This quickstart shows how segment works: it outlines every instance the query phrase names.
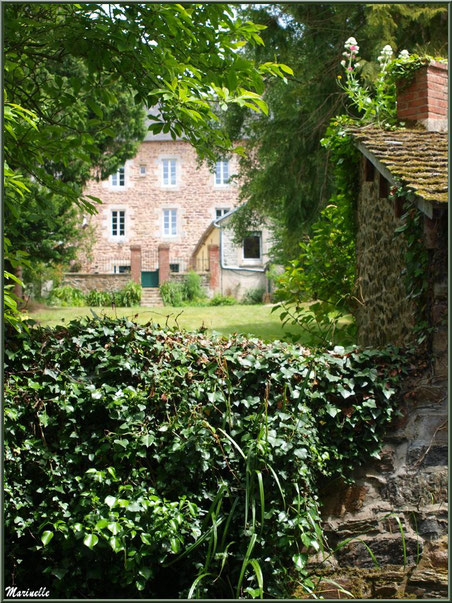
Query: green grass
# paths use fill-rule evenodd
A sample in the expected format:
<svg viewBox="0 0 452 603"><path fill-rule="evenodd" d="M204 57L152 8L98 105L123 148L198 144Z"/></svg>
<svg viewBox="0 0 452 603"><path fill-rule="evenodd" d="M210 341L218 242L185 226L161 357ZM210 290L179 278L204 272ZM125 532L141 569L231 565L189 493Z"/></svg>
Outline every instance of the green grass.
<svg viewBox="0 0 452 603"><path fill-rule="evenodd" d="M236 305L232 306L196 307L147 307L125 308L92 308L98 316L106 315L112 317L128 317L139 323L155 322L163 326L167 325L171 327L175 326L182 329L195 330L205 326L210 332L214 331L224 335L228 335L236 332L255 336L266 341L270 341L278 339L288 339L290 333L301 336L299 343L307 346L316 343L315 339L309 334L294 326L283 327L277 311L271 314L272 306L268 305ZM91 308L85 307L42 307L34 311L29 311L29 316L43 326L53 326L67 323L74 319L85 316L92 316Z"/></svg>

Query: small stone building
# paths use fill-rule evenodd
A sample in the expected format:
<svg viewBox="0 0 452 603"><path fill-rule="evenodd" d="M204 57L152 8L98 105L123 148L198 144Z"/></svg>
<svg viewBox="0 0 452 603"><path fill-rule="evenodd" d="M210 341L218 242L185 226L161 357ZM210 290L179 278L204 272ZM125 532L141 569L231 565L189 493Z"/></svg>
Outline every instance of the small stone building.
<svg viewBox="0 0 452 603"><path fill-rule="evenodd" d="M356 471L354 486L331 484L322 493L325 528L332 548L345 538L355 538L350 544L340 549L327 566L319 570L324 577L322 597L327 598L349 598L337 585L363 599L448 598L448 505L448 430L447 317L448 295L448 207L447 64L431 62L420 69L409 87L400 92L398 102L399 119L405 121L407 127L387 132L373 127L354 129L351 134L361 154L360 187L357 211L357 260L359 308L356 315L360 344L375 347L390 343L402 344L410 341L418 346L419 356L401 392L399 407L401 414L386 437L381 459ZM426 281L426 338L422 344L417 343L415 327L420 319L414 300L408 300L404 281L407 249L402 237L395 232L403 223L401 206L395 188L407 189L421 227L417 243L426 251L427 263L421 268ZM369 548L380 566L374 564Z"/></svg>
<svg viewBox="0 0 452 603"><path fill-rule="evenodd" d="M222 295L232 296L240 300L249 290L259 290L269 298L270 290L270 282L267 276L269 261L269 250L271 242L271 232L263 223L256 230L252 231L237 245L231 225L231 220L236 209L234 209L213 222L206 231L204 236L200 241L193 255L193 263L203 262L207 258L212 255L212 245L218 247L219 257L219 267L215 281L216 290Z"/></svg>

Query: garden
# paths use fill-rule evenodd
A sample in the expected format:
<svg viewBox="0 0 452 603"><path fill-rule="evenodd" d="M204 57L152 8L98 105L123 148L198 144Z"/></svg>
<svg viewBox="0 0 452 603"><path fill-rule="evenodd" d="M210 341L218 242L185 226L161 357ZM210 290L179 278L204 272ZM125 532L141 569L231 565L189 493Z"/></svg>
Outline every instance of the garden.
<svg viewBox="0 0 452 603"><path fill-rule="evenodd" d="M397 421L404 380L417 368L410 351L389 345L376 349L356 347L353 316L360 301L356 286L356 246L357 152L345 130L354 120L390 129L396 127L394 72L408 74L421 59L404 51L393 61L390 41L397 49L416 44L419 23L425 40L441 41L443 9L400 5L322 5L320 14L309 4L232 6L219 4L11 4L6 5L5 120L5 304L4 431L5 567L8 589L49 591L51 598L188 599L321 598L319 569L334 555L323 526L321 492L326 484L351 483L354 470L379 457L386 431ZM253 291L241 302L219 295L207 299L196 276L160 287L164 307L140 307L141 287L131 282L118 292L92 291L87 294L63 284L62 276L92 233L80 226L101 200L83 195L94 170L102 181L132 158L145 135L143 106L162 108L162 119L150 129L176 139L184 133L203 162L238 153L245 205L234 227L239 238L260 212L272 222L275 236L274 259L286 267L278 282L273 305L259 303L263 292ZM425 250L419 251L420 225L407 218L396 236L406 237L406 298L416 306L417 318L425 317ZM56 284L46 301L23 311L23 286L42 283L57 274ZM361 61L354 33L359 22L367 48ZM416 343L425 342L427 323L420 320ZM248 151L232 142L247 132ZM408 550L400 522L400 530L405 569ZM334 544L338 550L352 542L353 536ZM319 78L319 55L326 67ZM340 76L336 74L346 39ZM354 596L339 585L340 596ZM377 563L370 547L364 553ZM405 198L404 215L412 215Z"/></svg>

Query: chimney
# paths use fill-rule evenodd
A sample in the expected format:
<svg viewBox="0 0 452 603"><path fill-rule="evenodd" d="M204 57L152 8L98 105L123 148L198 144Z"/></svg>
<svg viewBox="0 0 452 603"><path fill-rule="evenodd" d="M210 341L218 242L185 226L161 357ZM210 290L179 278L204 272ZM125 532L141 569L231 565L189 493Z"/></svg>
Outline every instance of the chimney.
<svg viewBox="0 0 452 603"><path fill-rule="evenodd" d="M400 121L421 123L428 131L448 131L448 65L435 61L430 61L415 72L414 78L407 88L403 88L403 80L399 81L397 95L397 116Z"/></svg>

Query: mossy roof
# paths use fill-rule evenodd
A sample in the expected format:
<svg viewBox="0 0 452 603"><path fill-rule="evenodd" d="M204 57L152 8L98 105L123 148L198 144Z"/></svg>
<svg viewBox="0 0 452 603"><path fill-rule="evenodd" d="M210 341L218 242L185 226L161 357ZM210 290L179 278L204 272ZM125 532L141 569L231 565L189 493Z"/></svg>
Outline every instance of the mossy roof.
<svg viewBox="0 0 452 603"><path fill-rule="evenodd" d="M400 182L407 188L426 201L443 203L448 201L448 133L413 129L401 129L390 131L374 128L353 128L350 132L362 151L376 159L376 165L381 164L393 177L394 182Z"/></svg>

